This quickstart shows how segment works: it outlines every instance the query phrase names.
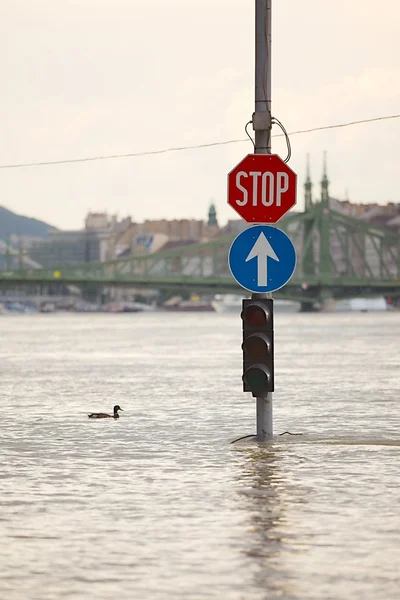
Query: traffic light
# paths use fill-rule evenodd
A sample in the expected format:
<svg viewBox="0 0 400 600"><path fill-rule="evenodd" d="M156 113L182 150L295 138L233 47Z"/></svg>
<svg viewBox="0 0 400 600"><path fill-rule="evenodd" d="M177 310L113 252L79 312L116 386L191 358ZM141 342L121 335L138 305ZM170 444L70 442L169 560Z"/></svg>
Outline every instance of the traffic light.
<svg viewBox="0 0 400 600"><path fill-rule="evenodd" d="M251 391L254 397L266 397L267 393L274 391L274 351L273 328L273 299L254 300L250 299L242 299L243 342L242 344L243 356L243 390L246 392Z"/></svg>

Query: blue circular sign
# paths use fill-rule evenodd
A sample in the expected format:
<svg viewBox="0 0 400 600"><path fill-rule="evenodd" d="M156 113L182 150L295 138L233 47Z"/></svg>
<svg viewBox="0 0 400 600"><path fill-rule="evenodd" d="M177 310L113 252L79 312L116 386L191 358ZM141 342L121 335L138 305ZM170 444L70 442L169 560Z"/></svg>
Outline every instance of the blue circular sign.
<svg viewBox="0 0 400 600"><path fill-rule="evenodd" d="M296 252L292 242L285 232L273 226L267 225L255 225L243 231L236 237L231 246L228 259L230 271L235 280L244 288L255 293L270 293L283 287L292 277L296 264Z"/></svg>

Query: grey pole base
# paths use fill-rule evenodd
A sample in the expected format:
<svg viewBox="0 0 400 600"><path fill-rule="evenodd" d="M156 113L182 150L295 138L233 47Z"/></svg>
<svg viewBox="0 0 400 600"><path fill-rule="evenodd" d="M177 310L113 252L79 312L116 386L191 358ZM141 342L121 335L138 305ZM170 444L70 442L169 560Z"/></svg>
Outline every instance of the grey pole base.
<svg viewBox="0 0 400 600"><path fill-rule="evenodd" d="M257 441L262 442L270 440L273 438L273 416L272 397L272 393L268 393L266 398L256 398L257 406L256 408L257 412Z"/></svg>

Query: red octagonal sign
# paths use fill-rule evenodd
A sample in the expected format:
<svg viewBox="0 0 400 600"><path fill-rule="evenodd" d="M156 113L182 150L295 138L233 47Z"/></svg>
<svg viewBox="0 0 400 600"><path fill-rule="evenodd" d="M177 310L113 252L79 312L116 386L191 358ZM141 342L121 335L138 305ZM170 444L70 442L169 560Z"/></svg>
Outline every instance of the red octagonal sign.
<svg viewBox="0 0 400 600"><path fill-rule="evenodd" d="M228 202L245 221L255 223L275 223L285 215L296 203L296 175L278 155L254 154L248 154L228 175Z"/></svg>

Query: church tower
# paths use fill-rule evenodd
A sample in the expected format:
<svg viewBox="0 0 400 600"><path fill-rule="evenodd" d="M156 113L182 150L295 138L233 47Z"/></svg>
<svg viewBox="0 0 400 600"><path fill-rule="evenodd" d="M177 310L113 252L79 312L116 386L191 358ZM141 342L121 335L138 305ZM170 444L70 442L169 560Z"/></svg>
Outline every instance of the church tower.
<svg viewBox="0 0 400 600"><path fill-rule="evenodd" d="M305 211L309 210L311 208L312 204L312 183L310 177L310 165L309 154L307 154L306 173L306 179L304 185L304 199Z"/></svg>
<svg viewBox="0 0 400 600"><path fill-rule="evenodd" d="M218 227L217 215L216 210L214 203L211 203L209 208L208 217L208 226L211 227Z"/></svg>
<svg viewBox="0 0 400 600"><path fill-rule="evenodd" d="M327 153L325 152L324 151L323 168L323 175L321 183L321 202L329 207L329 181L327 176L327 172L326 157Z"/></svg>

